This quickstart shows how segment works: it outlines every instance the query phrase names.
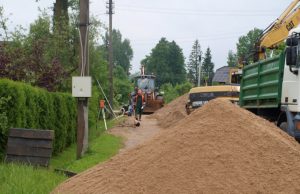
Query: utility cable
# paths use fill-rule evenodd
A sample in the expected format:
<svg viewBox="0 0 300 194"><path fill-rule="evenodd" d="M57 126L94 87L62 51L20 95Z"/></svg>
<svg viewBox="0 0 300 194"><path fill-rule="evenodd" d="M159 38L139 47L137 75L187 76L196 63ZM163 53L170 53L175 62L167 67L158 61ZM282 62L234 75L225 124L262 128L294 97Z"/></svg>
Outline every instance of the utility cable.
<svg viewBox="0 0 300 194"><path fill-rule="evenodd" d="M87 38L88 40L89 25L87 25L86 32L86 34L84 46L83 45L83 38L81 33L80 28L78 29L79 33L80 44L81 50L80 48L81 52L81 71L80 75L83 76L85 76L85 70L87 63L86 65L87 61L86 56L88 50L87 45L88 45L88 41Z"/></svg>

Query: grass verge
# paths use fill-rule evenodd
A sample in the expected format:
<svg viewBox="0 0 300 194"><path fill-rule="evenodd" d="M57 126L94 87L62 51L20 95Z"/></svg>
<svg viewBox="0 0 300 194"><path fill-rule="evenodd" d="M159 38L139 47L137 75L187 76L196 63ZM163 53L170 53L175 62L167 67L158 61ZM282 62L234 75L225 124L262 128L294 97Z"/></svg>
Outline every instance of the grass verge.
<svg viewBox="0 0 300 194"><path fill-rule="evenodd" d="M38 194L50 193L58 184L67 179L67 177L60 173L54 172L54 169L62 169L78 173L106 160L117 154L122 145L122 138L111 135L103 132L103 124L100 122L96 130L96 126L90 130L89 137L89 149L85 156L78 160L76 160L76 144L72 145L63 152L58 155L53 157L50 162L50 168L39 168L17 164L10 164L0 163L0 193L4 194L27 193ZM108 127L110 128L116 124L112 121L108 121Z"/></svg>
<svg viewBox="0 0 300 194"><path fill-rule="evenodd" d="M88 151L82 159L76 160L76 145L73 145L66 150L59 156L55 157L51 160L51 168L62 169L78 173L84 171L84 170L93 166L110 158L117 153L121 146L122 140L120 137L116 137L110 134L104 133L100 137L96 138L90 142Z"/></svg>
<svg viewBox="0 0 300 194"><path fill-rule="evenodd" d="M64 175L52 172L46 169L41 168L37 168L30 166L14 164L0 164L0 194L19 194L24 193L39 194L50 193L58 184L66 179Z"/></svg>

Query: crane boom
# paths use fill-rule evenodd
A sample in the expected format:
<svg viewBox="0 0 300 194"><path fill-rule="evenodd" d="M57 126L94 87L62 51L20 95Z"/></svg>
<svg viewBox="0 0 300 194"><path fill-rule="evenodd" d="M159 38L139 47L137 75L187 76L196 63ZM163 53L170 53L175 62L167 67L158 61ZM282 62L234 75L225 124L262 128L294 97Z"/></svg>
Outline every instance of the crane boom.
<svg viewBox="0 0 300 194"><path fill-rule="evenodd" d="M300 24L300 10L299 6L295 6L300 2L300 0L294 0L276 21L267 28L262 35L258 43L259 47L257 50L258 58L259 60L264 59L265 59L265 52L266 48L274 49L272 48L274 48L288 37L288 34L290 30L296 27Z"/></svg>

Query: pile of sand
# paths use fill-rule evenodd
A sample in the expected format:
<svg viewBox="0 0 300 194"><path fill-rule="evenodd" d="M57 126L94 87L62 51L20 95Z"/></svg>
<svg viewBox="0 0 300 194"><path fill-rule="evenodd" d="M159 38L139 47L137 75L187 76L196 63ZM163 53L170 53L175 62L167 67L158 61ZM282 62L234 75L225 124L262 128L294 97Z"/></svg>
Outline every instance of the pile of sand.
<svg viewBox="0 0 300 194"><path fill-rule="evenodd" d="M157 119L160 126L164 128L167 128L174 125L187 116L187 114L185 110L185 105L187 102L188 98L188 94L186 94L179 97L167 104L162 108L156 111L153 115L153 117Z"/></svg>
<svg viewBox="0 0 300 194"><path fill-rule="evenodd" d="M252 114L227 101L217 99L211 101L201 108L195 111L176 125L172 125L172 130L163 130L156 136L145 144L118 155L109 161L95 167L66 181L57 188L54 192L69 193L300 193L300 185L298 181L300 177L300 147L298 143L271 123Z"/></svg>

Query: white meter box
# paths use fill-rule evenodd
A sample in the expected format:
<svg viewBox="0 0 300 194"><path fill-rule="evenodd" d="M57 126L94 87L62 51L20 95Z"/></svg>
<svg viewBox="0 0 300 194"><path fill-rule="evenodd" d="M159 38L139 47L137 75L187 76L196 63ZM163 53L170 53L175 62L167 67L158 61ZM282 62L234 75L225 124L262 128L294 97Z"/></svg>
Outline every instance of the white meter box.
<svg viewBox="0 0 300 194"><path fill-rule="evenodd" d="M91 77L87 76L85 77L72 77L72 96L75 97L91 97L91 92L92 88L91 86L92 84Z"/></svg>

